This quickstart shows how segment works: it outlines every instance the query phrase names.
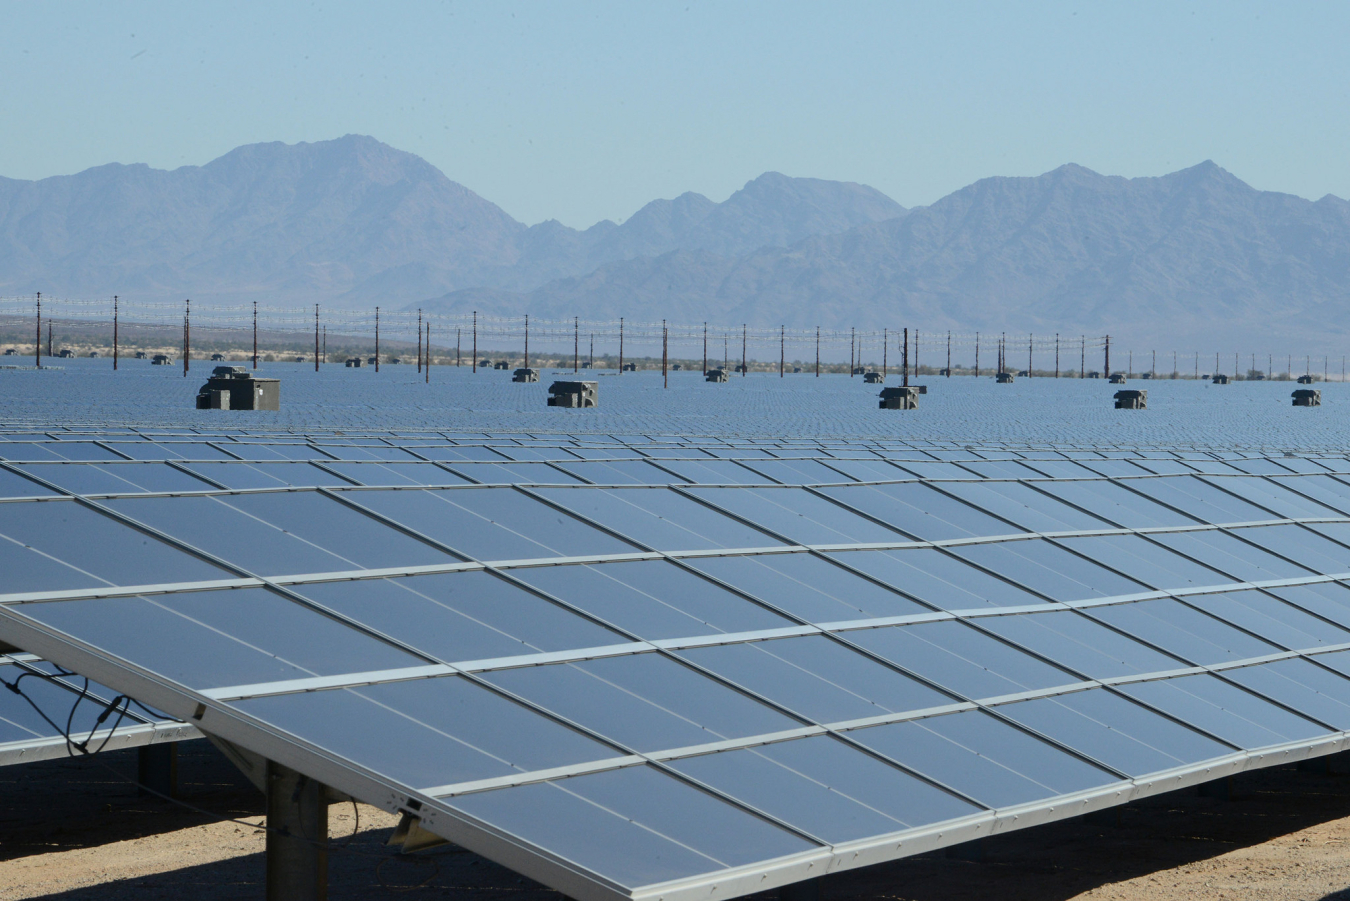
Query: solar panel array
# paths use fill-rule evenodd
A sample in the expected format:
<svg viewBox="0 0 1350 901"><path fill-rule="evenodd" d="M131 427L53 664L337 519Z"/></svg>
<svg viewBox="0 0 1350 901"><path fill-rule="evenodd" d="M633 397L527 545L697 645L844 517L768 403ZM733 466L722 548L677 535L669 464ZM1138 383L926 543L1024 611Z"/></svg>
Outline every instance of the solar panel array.
<svg viewBox="0 0 1350 901"><path fill-rule="evenodd" d="M415 812L428 828L580 899L729 897L1072 815L1243 770L1345 748L1350 721L1350 461L1343 456L978 449L875 441L718 441L599 435L154 433L129 430L92 435L8 434L0 444L0 638L109 684L190 723L385 808Z"/></svg>

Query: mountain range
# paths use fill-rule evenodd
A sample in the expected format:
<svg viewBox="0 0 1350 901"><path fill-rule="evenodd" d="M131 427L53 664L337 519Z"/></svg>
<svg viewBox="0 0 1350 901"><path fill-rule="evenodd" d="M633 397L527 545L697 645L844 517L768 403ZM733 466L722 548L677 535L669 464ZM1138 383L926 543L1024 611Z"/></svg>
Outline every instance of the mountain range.
<svg viewBox="0 0 1350 901"><path fill-rule="evenodd" d="M859 184L763 174L719 204L695 192L649 203L620 224L608 220L581 231L550 221L528 227L418 157L360 135L320 143L244 145L205 165L166 171L119 163L33 182L0 178L0 292L239 301L365 307L376 304L549 317L661 319L823 327L910 325L932 331L1002 330L1125 335L1141 346L1261 351L1254 341L1324 348L1350 330L1350 202L1329 195L1316 201L1254 189L1210 161L1161 177L1122 179L1068 164L1037 177L984 178L927 206L907 210L875 189Z"/></svg>

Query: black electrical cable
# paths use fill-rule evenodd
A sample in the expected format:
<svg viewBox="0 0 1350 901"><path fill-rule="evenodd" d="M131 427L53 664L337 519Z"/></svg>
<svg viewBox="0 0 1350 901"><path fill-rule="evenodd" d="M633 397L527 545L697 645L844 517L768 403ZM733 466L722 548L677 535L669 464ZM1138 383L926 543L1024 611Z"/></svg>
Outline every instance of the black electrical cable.
<svg viewBox="0 0 1350 901"><path fill-rule="evenodd" d="M70 756L87 756L121 781L131 784L161 799L210 818L275 833L284 837L294 838L316 847L339 850L359 856L385 858L385 855L368 854L349 847L359 832L359 806L355 798L351 799L354 812L354 825L352 833L339 845L330 841L321 842L305 836L293 836L288 829L269 826L265 821L257 824L223 815L171 796L127 777L110 765L95 757L103 750L126 715L130 704L135 703L150 714L149 708L121 694L107 703L84 741L76 741L71 734L75 712L88 694L88 679L82 676L84 683L68 715L66 728L62 729L20 686L22 679L30 676L57 684L68 690L74 690L58 679L78 675L61 669L55 675L29 670L22 673L12 681L0 677L0 684L25 700L43 720L65 739ZM120 708L119 715L108 734L95 750L90 751L87 746L99 728L113 712ZM292 800L296 801L309 778L303 775Z"/></svg>

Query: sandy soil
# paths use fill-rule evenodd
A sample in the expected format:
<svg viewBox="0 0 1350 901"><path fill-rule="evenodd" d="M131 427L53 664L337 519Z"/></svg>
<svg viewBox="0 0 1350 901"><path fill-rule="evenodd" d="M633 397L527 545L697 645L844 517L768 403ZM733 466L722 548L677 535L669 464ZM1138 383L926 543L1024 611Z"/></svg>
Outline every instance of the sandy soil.
<svg viewBox="0 0 1350 901"><path fill-rule="evenodd" d="M1193 790L1140 802L1119 811L993 838L950 854L931 855L831 877L823 885L823 901L960 901L995 898L1005 901L1175 901L1197 899L1236 901L1350 901L1350 776L1321 775L1288 768L1251 774L1236 780L1230 801L1201 797ZM184 800L216 813L210 817L152 798L137 797L136 789L93 761L55 761L0 769L0 899L52 899L116 901L191 897L196 901L263 897L263 831L224 818L259 824L263 797L205 742L183 744L179 773ZM526 901L559 901L560 896L470 853L445 848L404 856L384 845L395 818L362 805L358 830L351 804L331 808L330 897L334 899L443 898ZM106 755L106 763L122 773L135 773L135 751Z"/></svg>

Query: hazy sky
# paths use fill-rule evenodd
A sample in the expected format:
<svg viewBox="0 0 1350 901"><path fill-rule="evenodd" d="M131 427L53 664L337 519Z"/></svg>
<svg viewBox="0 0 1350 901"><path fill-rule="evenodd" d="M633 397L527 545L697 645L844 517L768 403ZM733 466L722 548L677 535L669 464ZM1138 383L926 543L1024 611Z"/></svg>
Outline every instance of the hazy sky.
<svg viewBox="0 0 1350 901"><path fill-rule="evenodd" d="M574 227L628 216L647 201L693 189L719 201L763 170L868 183L906 205L926 204L982 176L1038 174L1070 160L1111 175L1158 175L1211 158L1254 186L1312 197L1350 192L1350 4L1138 3L618 3L274 4L0 3L0 175L31 180L110 162L145 162L160 168L202 164L242 143L315 141L361 132L418 155L528 224L555 217Z"/></svg>

